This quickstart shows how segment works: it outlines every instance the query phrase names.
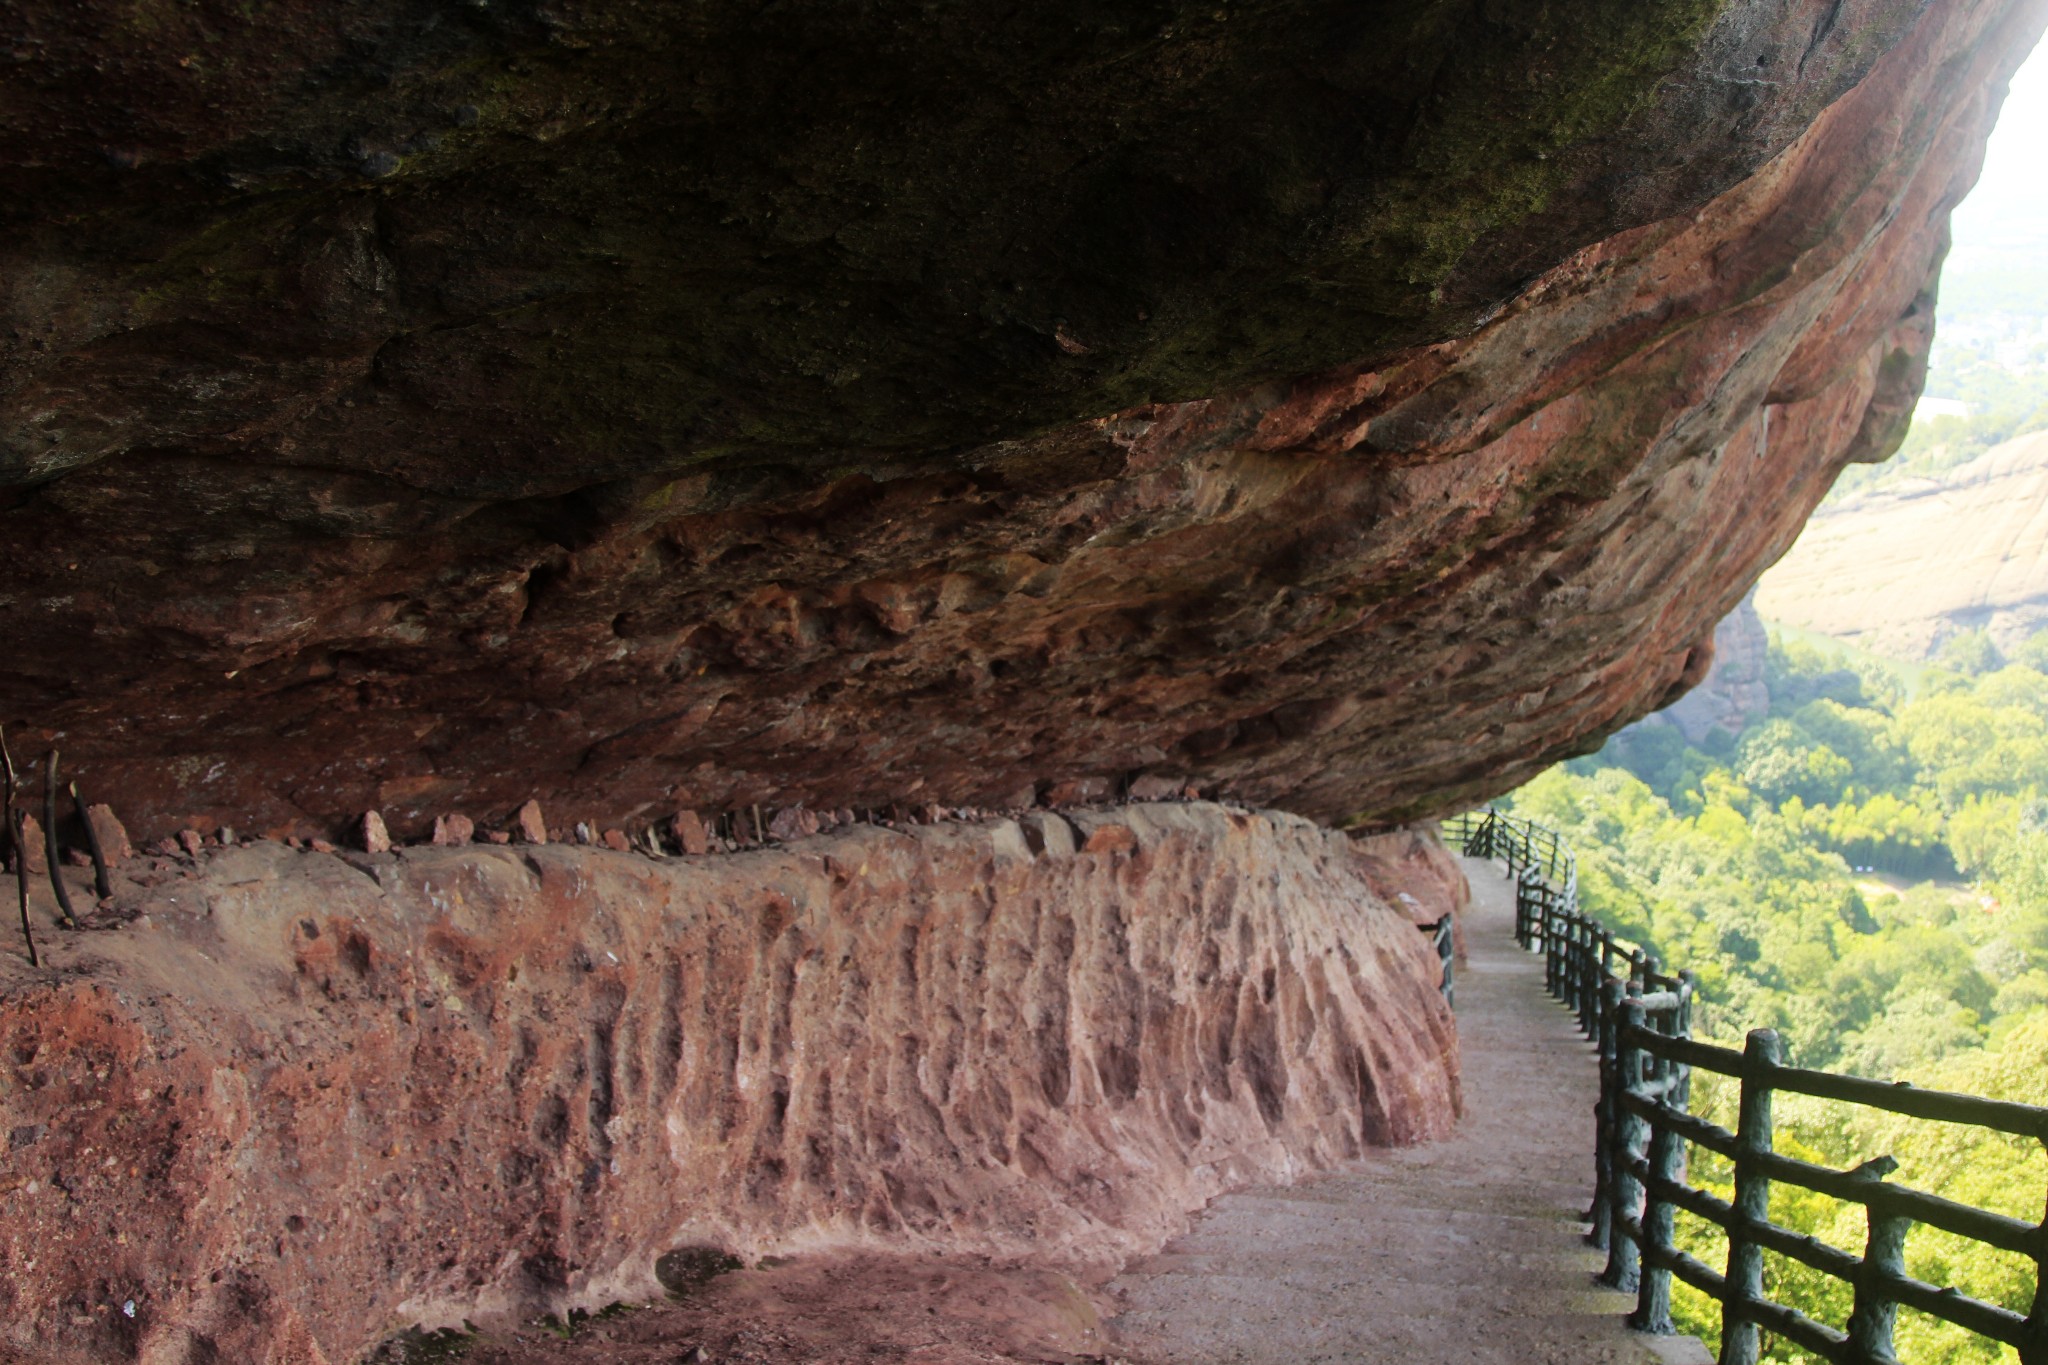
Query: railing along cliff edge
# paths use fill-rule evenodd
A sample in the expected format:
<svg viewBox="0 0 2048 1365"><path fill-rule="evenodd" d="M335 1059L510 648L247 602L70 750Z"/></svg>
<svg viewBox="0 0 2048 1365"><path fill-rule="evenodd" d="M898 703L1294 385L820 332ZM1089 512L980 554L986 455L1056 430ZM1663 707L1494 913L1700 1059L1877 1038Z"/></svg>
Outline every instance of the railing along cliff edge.
<svg viewBox="0 0 2048 1365"><path fill-rule="evenodd" d="M1897 1164L1887 1155L1841 1171L1774 1153L1771 1097L1783 1091L2032 1138L2048 1146L2048 1109L1787 1066L1776 1031L1751 1030L1741 1052L1691 1038L1694 981L1689 971L1669 976L1644 949L1619 938L1578 907L1576 859L1554 830L1487 809L1445 821L1446 838L1470 855L1504 860L1516 882L1516 941L1545 957L1546 984L1598 1046L1601 1086L1596 1117L1595 1189L1588 1239L1609 1254L1602 1282L1638 1296L1629 1324L1642 1332L1671 1334L1670 1283L1674 1275L1719 1302L1722 1315L1720 1365L1756 1365L1762 1332L1776 1335L1836 1365L1895 1365L1893 1326L1897 1306L1907 1306L2015 1348L2023 1365L2048 1365L2048 1206L2042 1223L2032 1224L1886 1181ZM1905 1274L1905 1236L1919 1222L2034 1260L2036 1289L2030 1313L2023 1314ZM1861 1256L1769 1221L1769 1193L1774 1180L1864 1206L1869 1221ZM1766 1296L1763 1255L1767 1250L1802 1263L1852 1286L1853 1310L1839 1329ZM1688 1112L1690 1075L1697 1067L1739 1080L1737 1129L1731 1132ZM1726 1268L1718 1272L1674 1245L1674 1214L1680 1208L1724 1229L1729 1244ZM1731 1201L1686 1183L1688 1143L1719 1153L1734 1163Z"/></svg>

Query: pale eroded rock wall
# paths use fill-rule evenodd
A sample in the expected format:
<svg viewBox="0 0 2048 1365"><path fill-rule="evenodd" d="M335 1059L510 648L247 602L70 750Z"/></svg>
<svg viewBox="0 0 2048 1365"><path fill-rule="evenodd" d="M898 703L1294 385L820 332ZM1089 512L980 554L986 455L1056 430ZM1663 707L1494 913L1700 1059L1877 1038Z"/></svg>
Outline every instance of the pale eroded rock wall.
<svg viewBox="0 0 2048 1365"><path fill-rule="evenodd" d="M923 1246L1100 1265L1163 1240L1190 1209L1235 1182L1293 1177L1362 1151L1445 1133L1459 1104L1454 1026L1434 987L1437 963L1407 912L1376 897L1350 841L1290 816L1154 804L980 825L852 829L760 853L662 861L586 848L470 846L329 857L262 843L209 852L200 866L130 863L115 900L140 916L124 927L44 938L50 969L31 973L10 944L0 978L0 1346L46 1360L343 1361L393 1327L655 1295L654 1259L678 1245L717 1244L750 1256L845 1245ZM1406 850L1420 887L1447 885L1440 845Z"/></svg>

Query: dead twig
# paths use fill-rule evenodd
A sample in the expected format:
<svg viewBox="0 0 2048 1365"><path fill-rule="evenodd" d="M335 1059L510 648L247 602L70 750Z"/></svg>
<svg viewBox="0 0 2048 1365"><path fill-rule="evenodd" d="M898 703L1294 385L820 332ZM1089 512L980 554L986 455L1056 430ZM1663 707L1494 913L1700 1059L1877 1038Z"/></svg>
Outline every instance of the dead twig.
<svg viewBox="0 0 2048 1365"><path fill-rule="evenodd" d="M99 835L90 817L87 805L75 781L67 785L77 817L83 828L88 851L94 869L96 894L102 901L113 895L109 872Z"/></svg>
<svg viewBox="0 0 2048 1365"><path fill-rule="evenodd" d="M17 781L17 773L5 737L4 726L0 726L0 783L4 783L4 799L0 799L0 825L4 823L17 865L22 861L23 852L12 814Z"/></svg>
<svg viewBox="0 0 2048 1365"><path fill-rule="evenodd" d="M39 956L34 941L29 912L29 876L26 857L17 853L15 866L19 903L20 924L26 942L28 959L32 968L40 968ZM24 846L25 823L26 817L24 812L9 810L7 824L18 851Z"/></svg>
<svg viewBox="0 0 2048 1365"><path fill-rule="evenodd" d="M56 834L58 751L52 748L47 755L45 778L43 835L45 844L47 870L59 908L59 922L62 927L76 928L78 923L67 888L61 875L61 858Z"/></svg>

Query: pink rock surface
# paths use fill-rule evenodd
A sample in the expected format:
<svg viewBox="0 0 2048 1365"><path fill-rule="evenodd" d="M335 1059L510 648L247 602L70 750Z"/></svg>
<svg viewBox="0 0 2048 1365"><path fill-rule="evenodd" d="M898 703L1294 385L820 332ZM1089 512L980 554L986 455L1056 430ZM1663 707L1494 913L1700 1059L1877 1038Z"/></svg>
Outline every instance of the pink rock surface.
<svg viewBox="0 0 2048 1365"><path fill-rule="evenodd" d="M18 845L11 850L10 857L16 866L25 866L29 873L39 875L45 873L48 867L47 847L42 825L38 817L23 812L18 835L10 835L10 844L15 843L18 837Z"/></svg>
<svg viewBox="0 0 2048 1365"><path fill-rule="evenodd" d="M695 856L706 854L709 846L709 836L703 821L694 811L677 811L670 821L670 833L684 854Z"/></svg>
<svg viewBox="0 0 2048 1365"><path fill-rule="evenodd" d="M445 846L461 846L472 842L475 832L474 823L467 817L458 813L436 818L432 839L433 844Z"/></svg>
<svg viewBox="0 0 2048 1365"><path fill-rule="evenodd" d="M658 861L574 848L417 847L387 857L307 855L264 841L206 852L198 879L121 877L115 901L135 921L117 932L43 934L51 970L0 956L0 1193L0 1348L40 1359L345 1360L390 1330L658 1297L653 1262L672 1247L710 1242L747 1256L855 1245L1020 1255L1097 1267L1159 1242L1218 1190L1445 1133L1458 1106L1455 1037L1422 936L1372 891L1351 841L1292 817L1171 804L1076 812L1036 852L1015 823L849 829L739 858Z"/></svg>
<svg viewBox="0 0 2048 1365"><path fill-rule="evenodd" d="M86 814L96 835L104 857L110 865L118 864L136 855L126 828L108 805L94 804L88 807Z"/></svg>

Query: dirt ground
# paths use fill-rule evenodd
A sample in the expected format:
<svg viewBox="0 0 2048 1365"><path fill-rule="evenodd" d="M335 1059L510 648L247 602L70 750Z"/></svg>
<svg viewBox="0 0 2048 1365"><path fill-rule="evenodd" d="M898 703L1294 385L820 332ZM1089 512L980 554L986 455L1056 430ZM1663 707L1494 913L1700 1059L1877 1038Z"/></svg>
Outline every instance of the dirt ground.
<svg viewBox="0 0 2048 1365"><path fill-rule="evenodd" d="M1067 1365L1113 1359L1093 1298L1077 1281L1056 1270L999 1265L982 1258L838 1253L719 1275L672 1303L614 1309L570 1323L532 1324L512 1332L415 1336L390 1342L371 1359L378 1365L419 1365L458 1360L468 1365L858 1365L882 1360L921 1365Z"/></svg>

